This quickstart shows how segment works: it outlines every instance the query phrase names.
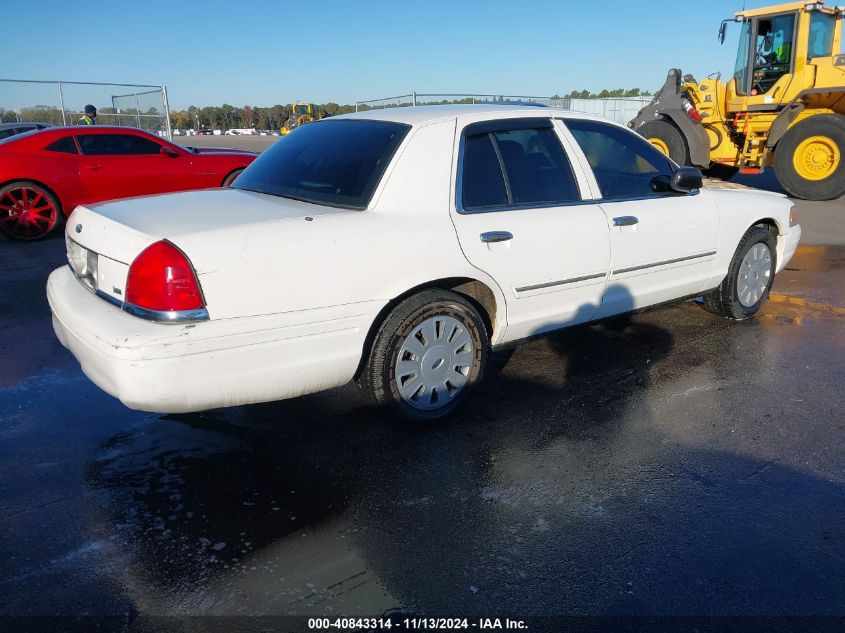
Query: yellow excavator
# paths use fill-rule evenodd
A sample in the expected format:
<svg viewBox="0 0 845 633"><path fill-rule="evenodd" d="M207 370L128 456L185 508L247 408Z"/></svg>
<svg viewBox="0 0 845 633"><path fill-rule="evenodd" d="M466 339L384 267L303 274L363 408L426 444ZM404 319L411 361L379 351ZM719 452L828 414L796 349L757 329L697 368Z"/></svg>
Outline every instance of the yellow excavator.
<svg viewBox="0 0 845 633"><path fill-rule="evenodd" d="M712 177L727 179L737 173L759 173L772 166L783 188L794 197L812 200L827 200L845 195L845 55L841 54L842 18L845 7L830 7L819 1L802 1L737 12L734 17L723 21L719 30L719 41L724 43L727 24L734 22L742 24L735 71L726 83L717 72L700 82L676 69L670 70L666 82L650 103L628 125L681 165L695 165Z"/></svg>
<svg viewBox="0 0 845 633"><path fill-rule="evenodd" d="M291 115L279 132L282 136L286 135L297 127L323 118L321 113L319 113L315 104L295 102L292 106L291 111Z"/></svg>

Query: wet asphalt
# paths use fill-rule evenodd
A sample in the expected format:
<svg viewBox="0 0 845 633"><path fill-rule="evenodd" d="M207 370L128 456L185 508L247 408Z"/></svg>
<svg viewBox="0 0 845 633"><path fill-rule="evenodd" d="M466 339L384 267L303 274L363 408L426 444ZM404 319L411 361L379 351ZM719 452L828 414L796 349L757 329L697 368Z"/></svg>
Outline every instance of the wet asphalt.
<svg viewBox="0 0 845 633"><path fill-rule="evenodd" d="M15 629L63 630L64 617L87 616L85 630L138 630L146 616L369 615L408 613L447 617L542 616L845 616L845 248L821 245L803 248L775 283L773 299L757 318L734 324L713 316L692 302L658 309L614 322L564 331L497 357L492 374L457 415L435 427L411 427L365 406L354 385L295 400L188 415L164 416L131 411L90 383L53 335L43 286L50 270L64 263L63 240L58 236L32 245L0 242L0 529L0 620ZM225 630L247 629L249 620L231 620Z"/></svg>

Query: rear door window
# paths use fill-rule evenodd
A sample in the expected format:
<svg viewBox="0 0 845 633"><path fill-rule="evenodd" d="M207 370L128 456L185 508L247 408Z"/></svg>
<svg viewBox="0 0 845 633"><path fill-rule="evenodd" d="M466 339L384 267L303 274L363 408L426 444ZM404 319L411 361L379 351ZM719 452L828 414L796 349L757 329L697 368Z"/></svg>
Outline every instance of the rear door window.
<svg viewBox="0 0 845 633"><path fill-rule="evenodd" d="M78 139L83 155L144 155L159 154L161 145L152 140L140 136L125 134L79 134Z"/></svg>
<svg viewBox="0 0 845 633"><path fill-rule="evenodd" d="M834 38L837 16L823 13L819 11L815 11L810 14L810 30L808 46L808 61L815 57L826 57L832 54Z"/></svg>
<svg viewBox="0 0 845 633"><path fill-rule="evenodd" d="M589 120L567 119L565 123L583 151L592 169L604 199L637 198L673 194L669 184L674 170L670 161L642 137L617 126Z"/></svg>
<svg viewBox="0 0 845 633"><path fill-rule="evenodd" d="M570 164L552 127L531 128L519 127L519 122L515 120L513 129L507 129L507 122L502 122L503 128L468 135L464 142L463 167L461 177L461 207L468 211L500 206L525 206L564 203L580 200L579 189Z"/></svg>

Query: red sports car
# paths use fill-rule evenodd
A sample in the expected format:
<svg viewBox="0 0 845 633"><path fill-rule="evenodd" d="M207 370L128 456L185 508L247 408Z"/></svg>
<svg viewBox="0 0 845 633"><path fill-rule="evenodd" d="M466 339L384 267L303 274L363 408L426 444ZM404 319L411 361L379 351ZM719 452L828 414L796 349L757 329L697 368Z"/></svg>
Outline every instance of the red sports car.
<svg viewBox="0 0 845 633"><path fill-rule="evenodd" d="M193 189L228 186L241 171L254 160L257 154L240 150L185 148L138 129L101 126L51 128L17 135L0 141L0 231L13 239L32 240L44 237L79 204L93 203L119 198Z"/></svg>

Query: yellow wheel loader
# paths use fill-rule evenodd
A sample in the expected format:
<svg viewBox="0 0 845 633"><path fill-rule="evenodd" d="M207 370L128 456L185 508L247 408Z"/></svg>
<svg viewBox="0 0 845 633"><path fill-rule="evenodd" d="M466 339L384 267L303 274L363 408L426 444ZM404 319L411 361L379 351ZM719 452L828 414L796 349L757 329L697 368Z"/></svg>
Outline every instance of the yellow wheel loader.
<svg viewBox="0 0 845 633"><path fill-rule="evenodd" d="M742 23L735 72L726 83L717 72L700 82L676 69L671 69L665 83L652 100L628 125L681 165L695 165L712 177L728 179L737 172L758 173L772 166L783 188L794 197L812 200L827 200L845 195L845 55L840 54L844 7L830 7L821 2L802 1L737 12L734 18L723 21L718 34L723 44L728 22Z"/></svg>
<svg viewBox="0 0 845 633"><path fill-rule="evenodd" d="M323 118L322 115L317 113L317 108L315 104L297 103L293 104L290 117L280 131L282 136L286 135L297 127Z"/></svg>

